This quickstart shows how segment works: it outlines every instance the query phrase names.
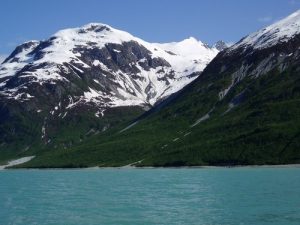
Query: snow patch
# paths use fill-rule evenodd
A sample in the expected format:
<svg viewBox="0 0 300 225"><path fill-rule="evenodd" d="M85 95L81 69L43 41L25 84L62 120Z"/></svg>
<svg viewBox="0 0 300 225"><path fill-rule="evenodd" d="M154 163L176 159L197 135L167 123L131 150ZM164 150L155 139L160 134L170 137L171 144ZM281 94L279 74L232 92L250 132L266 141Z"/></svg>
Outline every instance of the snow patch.
<svg viewBox="0 0 300 225"><path fill-rule="evenodd" d="M179 138L175 138L174 140L173 138L173 142L175 142L179 140Z"/></svg>
<svg viewBox="0 0 300 225"><path fill-rule="evenodd" d="M0 170L10 167L17 165L18 165L28 162L34 158L36 156L28 156L26 157L20 158L15 160L9 161L8 164L0 166Z"/></svg>
<svg viewBox="0 0 300 225"><path fill-rule="evenodd" d="M119 133L122 133L127 130L131 128L136 125L139 121L137 121L133 123L128 126L120 131Z"/></svg>
<svg viewBox="0 0 300 225"><path fill-rule="evenodd" d="M206 120L210 118L210 115L208 114L206 114L200 118L192 125L190 126L193 127Z"/></svg>

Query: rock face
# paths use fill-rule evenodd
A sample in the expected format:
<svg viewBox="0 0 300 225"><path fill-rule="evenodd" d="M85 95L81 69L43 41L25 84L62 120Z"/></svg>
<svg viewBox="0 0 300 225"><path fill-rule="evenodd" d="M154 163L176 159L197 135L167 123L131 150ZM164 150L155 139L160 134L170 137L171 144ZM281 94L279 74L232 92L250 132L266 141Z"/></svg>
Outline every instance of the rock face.
<svg viewBox="0 0 300 225"><path fill-rule="evenodd" d="M45 41L31 41L18 46L0 66L0 130L3 146L11 143L25 132L27 136L38 135L44 142L51 143L50 133L55 131L57 137L57 125L62 121L67 121L68 126L72 127L75 123L80 127L81 122L77 121L79 116L84 121L88 115L89 124L82 123L85 127L81 132L88 132L91 128L97 130L112 126L111 121L100 125L95 129L90 124L97 124L102 117L113 115L111 111L116 113L120 107L131 108L140 112L148 109L171 94L176 92L199 76L208 63L215 57L218 52L217 48L210 48L201 42L192 38L176 43L161 44L149 43L137 38L126 32L115 29L107 25L92 23L79 28L61 30ZM36 121L33 129L29 122L34 117Z"/></svg>

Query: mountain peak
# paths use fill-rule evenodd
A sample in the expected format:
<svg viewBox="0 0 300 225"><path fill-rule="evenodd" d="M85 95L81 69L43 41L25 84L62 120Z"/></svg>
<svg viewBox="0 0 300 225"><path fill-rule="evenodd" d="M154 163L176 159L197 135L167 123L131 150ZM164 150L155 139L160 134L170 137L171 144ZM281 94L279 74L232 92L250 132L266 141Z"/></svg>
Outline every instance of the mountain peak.
<svg viewBox="0 0 300 225"><path fill-rule="evenodd" d="M257 49L267 48L277 44L277 43L281 43L286 42L300 33L300 9L287 17L277 22L258 31L249 35L242 39L236 44L231 48L234 49L241 47L246 47L250 46Z"/></svg>
<svg viewBox="0 0 300 225"><path fill-rule="evenodd" d="M221 51L229 47L228 44L227 45L224 41L220 40L216 42L213 46L215 48L220 51Z"/></svg>
<svg viewBox="0 0 300 225"><path fill-rule="evenodd" d="M196 38L192 37L190 37L185 39L181 42L187 42L194 43L198 43L199 42Z"/></svg>
<svg viewBox="0 0 300 225"><path fill-rule="evenodd" d="M86 29L91 28L95 29L96 28L100 28L102 27L113 28L107 24L95 22L93 22L91 23L86 24L81 27L82 28Z"/></svg>
<svg viewBox="0 0 300 225"><path fill-rule="evenodd" d="M119 44L123 42L124 41L128 41L134 39L134 37L130 34L124 31L116 29L106 24L98 23L90 23L81 27L64 29L59 31L53 35L53 37L71 41L72 42L77 41L82 42L86 42L90 41L93 42L100 43L101 46L106 43L114 43Z"/></svg>

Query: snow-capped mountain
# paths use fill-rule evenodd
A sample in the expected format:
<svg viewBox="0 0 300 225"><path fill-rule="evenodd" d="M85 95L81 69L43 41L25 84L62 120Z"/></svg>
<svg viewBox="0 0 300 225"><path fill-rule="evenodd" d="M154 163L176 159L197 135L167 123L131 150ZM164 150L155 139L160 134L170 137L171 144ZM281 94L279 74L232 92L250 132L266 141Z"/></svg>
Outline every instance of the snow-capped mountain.
<svg viewBox="0 0 300 225"><path fill-rule="evenodd" d="M79 28L60 30L45 41L29 41L17 47L5 60L0 66L0 149L29 149L32 143L42 143L43 147L50 145L54 148L58 147L65 148L81 141L87 136L95 133L102 132L123 122L134 119L157 103L197 78L206 66L218 53L217 49L209 47L193 38L189 38L180 42L164 44L150 43L142 40L124 31L115 29L105 24L91 23Z"/></svg>
<svg viewBox="0 0 300 225"><path fill-rule="evenodd" d="M277 44L288 42L292 38L296 36L296 35L300 33L300 9L292 14L285 18L273 24L258 31L247 36L240 41L231 48L234 49L241 47L245 48L250 47L257 49L261 49L271 47Z"/></svg>
<svg viewBox="0 0 300 225"><path fill-rule="evenodd" d="M241 82L245 77L257 78L275 69L281 73L287 69L291 65L292 61L297 60L300 56L299 46L300 34L300 9L294 13L283 19L273 24L248 35L235 44L221 52L215 60L219 61L218 57L222 59L224 65L217 73L226 73L231 74L231 83L219 93L220 99L224 98L232 88Z"/></svg>
<svg viewBox="0 0 300 225"><path fill-rule="evenodd" d="M136 105L153 105L158 101L177 91L196 78L209 62L215 57L218 52L217 48L210 48L201 42L191 38L178 42L163 44L149 43L133 36L126 32L115 29L105 24L92 23L79 28L61 30L45 41L31 41L18 46L15 50L2 64L0 68L0 94L4 97L17 100L25 101L35 97L39 94L31 90L30 86L56 85L54 89L60 89L58 99L68 108L87 102L96 104L100 107L110 107Z"/></svg>

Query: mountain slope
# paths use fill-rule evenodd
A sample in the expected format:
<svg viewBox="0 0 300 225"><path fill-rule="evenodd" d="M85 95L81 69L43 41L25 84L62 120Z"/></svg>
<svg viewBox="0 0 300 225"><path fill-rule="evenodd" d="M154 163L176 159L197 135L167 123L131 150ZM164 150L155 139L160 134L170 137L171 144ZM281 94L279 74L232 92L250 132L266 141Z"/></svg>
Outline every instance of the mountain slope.
<svg viewBox="0 0 300 225"><path fill-rule="evenodd" d="M140 166L228 165L300 163L300 157L300 50L300 36L299 32L300 16L300 10L290 16L266 28L249 35L234 45L219 53L205 69L199 77L179 92L170 97L155 108L129 126L118 126L108 134L100 134L67 151L59 150L41 155L25 165L29 167L96 166L119 166L129 164Z"/></svg>
<svg viewBox="0 0 300 225"><path fill-rule="evenodd" d="M115 29L107 25L92 23L79 28L61 30L45 41L31 41L18 46L0 66L0 144L1 156L17 151L27 152L31 149L40 149L46 147L50 149L57 148L68 148L74 144L79 143L89 135L105 131L118 124L129 120L139 115L195 79L218 52L216 48L211 48L192 38L177 43L163 44L148 43L126 32ZM189 54L193 51L193 55Z"/></svg>

